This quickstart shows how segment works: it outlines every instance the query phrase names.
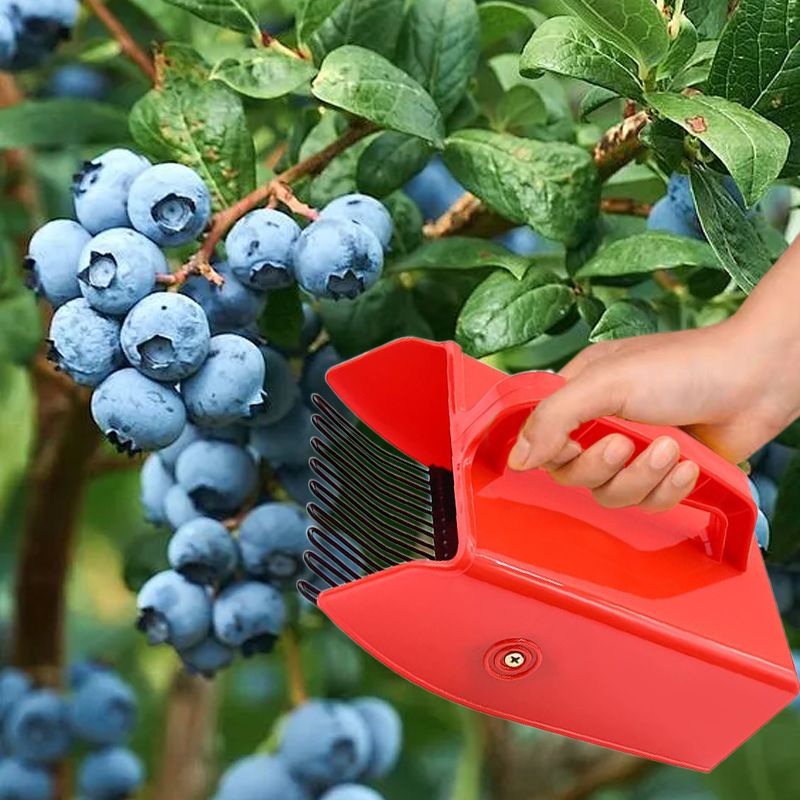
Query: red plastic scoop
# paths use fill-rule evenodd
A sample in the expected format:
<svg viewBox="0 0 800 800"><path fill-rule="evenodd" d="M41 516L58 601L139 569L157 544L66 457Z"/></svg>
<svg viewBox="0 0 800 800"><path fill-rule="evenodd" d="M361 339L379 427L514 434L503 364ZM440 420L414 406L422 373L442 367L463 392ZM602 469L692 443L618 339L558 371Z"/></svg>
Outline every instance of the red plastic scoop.
<svg viewBox="0 0 800 800"><path fill-rule="evenodd" d="M318 399L314 493L321 501L308 507L315 521L307 561L322 583L302 582L300 588L348 635L391 669L432 692L483 712L679 766L709 771L796 696L798 681L754 533L756 510L743 473L682 431L605 418L588 423L572 434L584 447L616 430L634 439L637 455L659 436L669 434L702 470L696 489L680 507L654 516L635 509L608 510L596 504L588 491L558 485L543 471L520 473L507 469L506 460L522 421L534 406L562 384L550 373L505 374L463 355L457 346L405 338L338 366L328 372L328 382L350 411L393 447L356 427L327 402Z"/></svg>

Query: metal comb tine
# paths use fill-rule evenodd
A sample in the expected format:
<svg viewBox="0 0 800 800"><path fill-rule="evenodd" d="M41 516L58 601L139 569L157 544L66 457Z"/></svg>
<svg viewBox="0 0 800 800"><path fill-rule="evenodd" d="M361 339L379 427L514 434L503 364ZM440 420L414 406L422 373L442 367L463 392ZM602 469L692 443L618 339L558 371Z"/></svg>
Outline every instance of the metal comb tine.
<svg viewBox="0 0 800 800"><path fill-rule="evenodd" d="M429 513L432 506L430 499L430 488L428 492L427 500L391 482L379 473L373 472L370 467L364 468L360 467L349 458L331 448L323 441L315 437L311 443L312 447L324 462L328 463L339 475L350 483L356 484L363 483L375 490L382 499L390 497L403 507L411 505L421 511Z"/></svg>
<svg viewBox="0 0 800 800"><path fill-rule="evenodd" d="M368 449L374 452L378 459L395 462L412 472L427 471L426 467L387 443L383 445L369 437L346 418L320 395L312 395L312 401L323 414L323 418L328 420L347 435L355 439Z"/></svg>
<svg viewBox="0 0 800 800"><path fill-rule="evenodd" d="M314 551L306 550L303 557L306 566L331 587L333 588L352 581L340 573L323 559ZM331 579L328 573L337 577L337 579Z"/></svg>
<svg viewBox="0 0 800 800"><path fill-rule="evenodd" d="M321 475L323 480L320 486L325 488L326 496L320 498L333 508L346 503L350 506L354 505L361 515L367 517L371 524L381 530L385 528L395 533L399 536L416 541L420 537L429 541L433 539L435 534L432 517L425 520L427 527L417 524L402 516L395 515L385 507L372 505L360 498L357 492L352 494L345 492L337 491L340 487L334 482ZM310 463L312 470L319 475L317 460L313 458Z"/></svg>
<svg viewBox="0 0 800 800"><path fill-rule="evenodd" d="M312 518L328 530L341 536L349 537L372 554L377 558L391 563L393 558L401 562L408 561L412 553L422 558L431 558L428 554L409 544L396 542L381 531L364 522L351 508L346 509L352 515L344 518L338 509L329 511L322 507L312 503L307 509ZM403 550L396 549L387 543L387 539L395 544Z"/></svg>
<svg viewBox="0 0 800 800"><path fill-rule="evenodd" d="M401 454L396 458L387 457L387 449L377 444L365 434L352 427L345 429L323 415L314 414L311 421L317 429L328 438L344 442L362 458L382 464L384 468L393 472L399 472L411 480L424 480L427 476L427 469L421 464L405 459Z"/></svg>
<svg viewBox="0 0 800 800"><path fill-rule="evenodd" d="M361 578L363 574L358 572L334 554L339 551L339 555L344 555L335 545L332 552L326 545L327 541L324 536L319 536L320 531L314 527L308 531L307 535L310 542L314 545L316 554L321 557L327 557L337 567L350 577L348 582L352 582ZM366 574L372 574L374 570L366 569Z"/></svg>
<svg viewBox="0 0 800 800"><path fill-rule="evenodd" d="M319 541L320 539L346 559L350 560L366 574L373 574L385 569L365 556L350 542L335 536L319 528L313 527L308 530L308 539L322 552L328 553L327 548Z"/></svg>
<svg viewBox="0 0 800 800"><path fill-rule="evenodd" d="M296 587L299 593L307 600L317 606L321 591L311 583L305 580L301 580L297 582Z"/></svg>

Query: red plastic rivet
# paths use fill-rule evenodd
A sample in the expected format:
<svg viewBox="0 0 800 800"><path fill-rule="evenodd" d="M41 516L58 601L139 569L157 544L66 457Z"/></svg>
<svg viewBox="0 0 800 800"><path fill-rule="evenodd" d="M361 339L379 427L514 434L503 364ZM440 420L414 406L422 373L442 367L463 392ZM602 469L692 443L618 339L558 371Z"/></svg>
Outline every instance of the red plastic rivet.
<svg viewBox="0 0 800 800"><path fill-rule="evenodd" d="M530 640L520 638L501 641L493 645L486 653L484 659L484 664L488 672L495 677L506 680L512 680L528 675L540 665L542 657L540 648Z"/></svg>

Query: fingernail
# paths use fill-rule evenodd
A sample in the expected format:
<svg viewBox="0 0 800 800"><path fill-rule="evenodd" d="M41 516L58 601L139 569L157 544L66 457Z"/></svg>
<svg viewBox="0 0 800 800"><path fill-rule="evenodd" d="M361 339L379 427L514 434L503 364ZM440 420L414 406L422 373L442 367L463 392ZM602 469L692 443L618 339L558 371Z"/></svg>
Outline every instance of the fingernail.
<svg viewBox="0 0 800 800"><path fill-rule="evenodd" d="M679 449L677 443L673 440L669 438L665 438L658 441L651 452L649 459L650 466L656 470L661 470L665 468L677 458L679 454Z"/></svg>
<svg viewBox="0 0 800 800"><path fill-rule="evenodd" d="M633 443L627 438L620 436L615 436L606 446L603 452L603 458L606 463L613 466L623 463L629 458L633 450Z"/></svg>
<svg viewBox="0 0 800 800"><path fill-rule="evenodd" d="M520 470L525 468L528 457L531 451L531 445L524 437L520 437L515 444L511 451L508 459L508 463L511 468Z"/></svg>
<svg viewBox="0 0 800 800"><path fill-rule="evenodd" d="M674 486L679 487L684 487L695 481L699 473L697 465L694 462L686 461L678 465L673 472L671 476L671 481Z"/></svg>

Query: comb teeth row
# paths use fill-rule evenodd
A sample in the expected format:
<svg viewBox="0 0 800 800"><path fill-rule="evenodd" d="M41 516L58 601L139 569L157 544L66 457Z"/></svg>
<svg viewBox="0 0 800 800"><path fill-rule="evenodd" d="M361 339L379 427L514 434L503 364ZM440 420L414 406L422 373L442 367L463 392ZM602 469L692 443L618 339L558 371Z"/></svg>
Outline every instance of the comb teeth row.
<svg viewBox="0 0 800 800"><path fill-rule="evenodd" d="M452 476L446 469L425 467L384 442L378 441L359 429L321 396L315 395L312 400L317 410L311 420L320 435L312 439L311 445L316 454L309 463L317 478L308 484L318 502L309 504L307 511L316 524L309 529L308 536L313 548L305 554L306 565L327 587L336 587L415 559L440 560L453 557L457 546ZM316 603L322 589L302 580L297 587L307 599Z"/></svg>

